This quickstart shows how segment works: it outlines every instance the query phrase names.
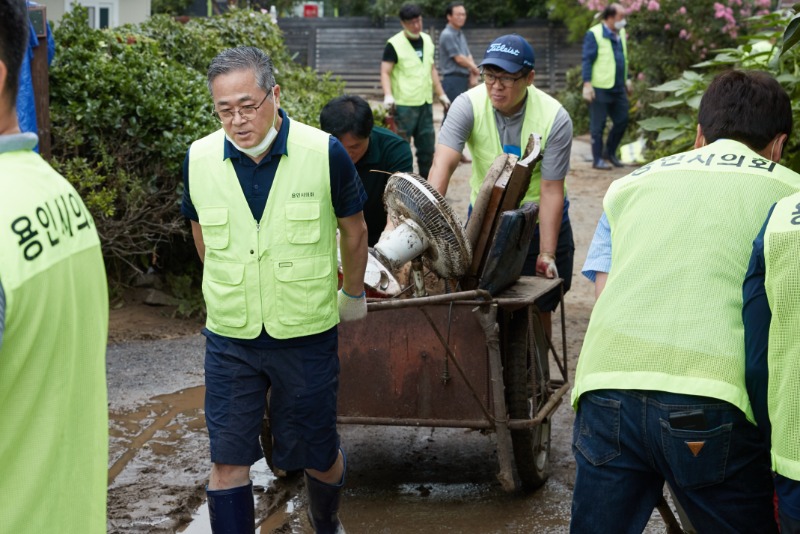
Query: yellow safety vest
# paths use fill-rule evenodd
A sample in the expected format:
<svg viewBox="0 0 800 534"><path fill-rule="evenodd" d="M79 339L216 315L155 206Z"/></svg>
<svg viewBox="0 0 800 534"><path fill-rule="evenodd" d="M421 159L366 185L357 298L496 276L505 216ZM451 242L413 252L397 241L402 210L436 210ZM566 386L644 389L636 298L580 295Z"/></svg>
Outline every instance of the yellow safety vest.
<svg viewBox="0 0 800 534"><path fill-rule="evenodd" d="M223 336L241 339L253 339L259 335L263 325L270 336L279 339L293 338L321 332L335 326L339 321L336 303L337 279L337 260L335 234L337 222L332 205L328 154L329 134L292 120L288 133L287 154L281 157L261 221L254 220L230 160L223 159L224 131L220 130L192 144L189 163L191 184L190 195L199 217L205 248L203 291L207 307L207 329Z"/></svg>
<svg viewBox="0 0 800 534"><path fill-rule="evenodd" d="M603 23L591 27L589 31L593 34L598 45L598 53L592 68L592 74L591 83L593 87L603 89L610 89L614 87L615 83L617 67L610 39L603 38ZM621 29L618 34L621 41L624 59L624 70L623 79L627 79L628 73L628 61L626 33L625 29Z"/></svg>
<svg viewBox="0 0 800 534"><path fill-rule="evenodd" d="M393 68L390 77L393 96L397 105L412 106L419 106L432 103L433 99L433 89L431 73L434 61L434 48L432 40L427 33L420 33L423 43L423 56L421 61L416 51L402 30L387 41L393 45L398 57L398 61Z"/></svg>
<svg viewBox="0 0 800 534"><path fill-rule="evenodd" d="M40 534L54 529L69 534L105 533L108 456L108 422L105 362L109 311L106 275L97 233L91 215L73 187L33 151L0 152L0 279L6 296L5 329L0 353L0 501L0 532Z"/></svg>
<svg viewBox="0 0 800 534"><path fill-rule="evenodd" d="M775 201L800 189L800 175L765 159L738 141L720 140L706 147L654 161L611 184L603 203L611 227L612 267L604 290L595 304L578 363L572 401L575 407L581 394L596 389L638 389L707 396L723 400L740 408L750 420L754 420L744 381L745 362L742 311L742 285L749 261L752 241L762 226L765 213Z"/></svg>
<svg viewBox="0 0 800 534"><path fill-rule="evenodd" d="M466 92L472 104L474 123L467 145L473 160L470 182L471 189L470 204L474 203L487 172L496 158L504 152L496 123L494 111L484 83ZM530 134L536 133L542 136L542 149L546 148L547 140L555 118L562 106L558 101L533 86L527 88L527 99L520 141L520 149L524 153ZM537 163L533 171L529 187L522 202L540 202L541 163Z"/></svg>
<svg viewBox="0 0 800 534"><path fill-rule="evenodd" d="M800 409L800 310L800 193L779 201L767 225L764 240L764 248L766 269L765 288L772 315L769 333L768 367L769 371L768 400L769 415L772 427L771 444L772 467L775 472L794 480L800 480L800 426L797 421Z"/></svg>

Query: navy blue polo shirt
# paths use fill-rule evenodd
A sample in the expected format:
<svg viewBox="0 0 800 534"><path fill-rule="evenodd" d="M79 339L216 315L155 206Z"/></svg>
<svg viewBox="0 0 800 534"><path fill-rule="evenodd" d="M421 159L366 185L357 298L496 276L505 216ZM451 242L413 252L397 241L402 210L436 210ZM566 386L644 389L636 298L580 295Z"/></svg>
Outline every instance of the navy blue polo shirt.
<svg viewBox="0 0 800 534"><path fill-rule="evenodd" d="M270 149L261 161L257 164L249 157L235 148L231 142L225 139L223 157L231 161L254 220L260 220L266 205L269 194L281 157L303 157L303 154L288 154L287 141L291 121L282 109L278 109L283 122L277 136ZM347 152L337 139L331 135L329 142L329 161L331 196L334 212L337 218L343 218L354 215L363 210L367 196L357 172ZM272 338L263 327L260 336L251 340L234 339L236 343L263 348L295 346L315 343L336 335L336 327L317 334L284 340ZM190 197L189 149L187 151L183 166L183 182L184 188L180 212L189 219L198 223L199 219ZM208 337L225 338L205 329L203 333Z"/></svg>
<svg viewBox="0 0 800 534"><path fill-rule="evenodd" d="M756 421L764 436L769 442L771 431L771 426L768 413L768 352L769 332L772 315L765 289L765 278L766 270L764 254L764 240L766 228L775 206L773 205L762 228L753 243L753 249L743 286L743 318L745 338L745 355L746 361L745 380L748 393ZM800 483L781 475L776 475L775 484L779 499L779 504L790 517L800 520Z"/></svg>

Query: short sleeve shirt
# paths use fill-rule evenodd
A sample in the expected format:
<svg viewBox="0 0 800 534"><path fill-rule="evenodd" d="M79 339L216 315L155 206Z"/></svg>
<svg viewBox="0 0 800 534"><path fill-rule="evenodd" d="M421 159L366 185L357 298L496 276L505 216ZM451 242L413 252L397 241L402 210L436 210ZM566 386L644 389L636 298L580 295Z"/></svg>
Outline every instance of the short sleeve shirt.
<svg viewBox="0 0 800 534"><path fill-rule="evenodd" d="M471 56L470 51L465 37L462 31L454 28L449 23L441 33L439 39L439 59L443 76L454 75L469 76L469 69L460 65L454 61L454 56Z"/></svg>

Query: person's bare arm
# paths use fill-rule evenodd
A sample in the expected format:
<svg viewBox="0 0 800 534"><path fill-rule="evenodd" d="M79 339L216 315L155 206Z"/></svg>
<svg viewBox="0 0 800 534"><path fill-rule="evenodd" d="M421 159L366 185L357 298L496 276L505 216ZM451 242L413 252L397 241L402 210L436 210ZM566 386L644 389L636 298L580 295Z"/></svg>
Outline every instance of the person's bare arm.
<svg viewBox="0 0 800 534"><path fill-rule="evenodd" d="M364 290L364 277L367 261L367 253L368 235L367 228L362 211L351 216L337 219L340 232L340 246L343 275L343 290L350 295L361 295Z"/></svg>
<svg viewBox="0 0 800 534"><path fill-rule="evenodd" d="M461 159L461 153L443 144L437 144L432 165L428 175L428 183L432 186L444 196L446 194L450 179Z"/></svg>
<svg viewBox="0 0 800 534"><path fill-rule="evenodd" d="M393 70L395 64L391 62L383 61L381 63L381 70L380 75L381 85L383 92L384 96L393 96L390 77Z"/></svg>
<svg viewBox="0 0 800 534"><path fill-rule="evenodd" d="M463 55L457 55L453 57L454 62L461 66L469 69L471 75L479 75L479 70L473 59L471 55L467 56Z"/></svg>
<svg viewBox="0 0 800 534"><path fill-rule="evenodd" d="M595 297L597 300L604 289L608 277L608 273L600 272L595 272Z"/></svg>
<svg viewBox="0 0 800 534"><path fill-rule="evenodd" d="M444 90L441 84L440 78L436 69L435 65L432 66L431 75L432 76L434 91L438 98L445 94Z"/></svg>
<svg viewBox="0 0 800 534"><path fill-rule="evenodd" d="M194 243L199 256L201 262L204 262L205 246L203 241L202 228L198 221L191 221L191 226Z"/></svg>
<svg viewBox="0 0 800 534"><path fill-rule="evenodd" d="M540 241L540 254L548 254L555 256L558 238L561 222L563 216L564 196L563 190L564 186L564 180L546 180L542 179L541 184L539 221Z"/></svg>

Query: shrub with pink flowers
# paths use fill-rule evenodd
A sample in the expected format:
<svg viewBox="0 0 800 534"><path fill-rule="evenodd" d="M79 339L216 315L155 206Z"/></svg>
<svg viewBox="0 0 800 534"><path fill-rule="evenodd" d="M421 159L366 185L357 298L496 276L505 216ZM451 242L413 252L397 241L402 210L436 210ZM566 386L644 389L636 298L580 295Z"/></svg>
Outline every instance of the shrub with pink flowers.
<svg viewBox="0 0 800 534"><path fill-rule="evenodd" d="M618 0L627 12L631 71L636 75L642 73L648 82L657 84L676 76L692 65L706 59L711 50L735 46L737 37L748 31L748 19L753 16L767 14L776 5L776 0ZM609 4L610 0L562 0L552 2L552 17L562 20L570 29L571 37L576 40L581 39L589 27L599 21L593 17Z"/></svg>

